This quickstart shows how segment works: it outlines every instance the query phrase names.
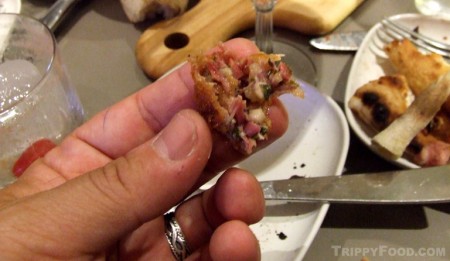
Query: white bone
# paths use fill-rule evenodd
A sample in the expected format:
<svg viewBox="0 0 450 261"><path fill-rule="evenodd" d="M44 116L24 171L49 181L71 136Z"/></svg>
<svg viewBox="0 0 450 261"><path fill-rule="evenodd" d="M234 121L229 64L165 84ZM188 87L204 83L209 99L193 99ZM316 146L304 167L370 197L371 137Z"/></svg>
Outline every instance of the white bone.
<svg viewBox="0 0 450 261"><path fill-rule="evenodd" d="M450 72L449 72L442 76L433 84L424 90L417 96L413 102L401 116L395 120L386 128L375 136L372 140L372 144L388 157L394 159L400 158L412 140L419 132L425 128L439 110L450 94Z"/></svg>

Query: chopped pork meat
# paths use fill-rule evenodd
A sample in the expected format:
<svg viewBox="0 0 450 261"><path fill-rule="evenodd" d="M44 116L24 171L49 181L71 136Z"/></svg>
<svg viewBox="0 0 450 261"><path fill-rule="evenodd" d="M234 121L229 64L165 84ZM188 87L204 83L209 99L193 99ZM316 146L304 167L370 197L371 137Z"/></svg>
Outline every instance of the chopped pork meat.
<svg viewBox="0 0 450 261"><path fill-rule="evenodd" d="M243 59L235 59L223 46L219 46L218 50L210 54L197 56L190 60L192 67L192 75L196 84L196 93L199 110L212 128L227 136L236 149L246 154L250 154L257 145L257 141L267 140L272 121L268 118L268 109L275 97L285 93L291 93L299 97L303 97L303 91L292 77L292 73L288 66L281 60L281 55L260 53L252 55Z"/></svg>
<svg viewBox="0 0 450 261"><path fill-rule="evenodd" d="M427 144L421 149L419 154L414 155L413 161L421 166L435 166L444 165L448 164L450 157L450 144L437 140L435 142L431 142Z"/></svg>

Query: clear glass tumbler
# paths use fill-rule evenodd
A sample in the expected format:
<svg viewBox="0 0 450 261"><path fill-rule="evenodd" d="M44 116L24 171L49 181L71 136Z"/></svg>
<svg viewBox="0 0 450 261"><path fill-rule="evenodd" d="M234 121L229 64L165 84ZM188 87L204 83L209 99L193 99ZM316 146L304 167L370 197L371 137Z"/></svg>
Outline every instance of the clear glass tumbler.
<svg viewBox="0 0 450 261"><path fill-rule="evenodd" d="M15 180L12 171L12 167L22 152L35 142L42 139L49 139L57 143L64 137L84 121L84 112L76 91L70 80L60 56L55 38L47 26L35 19L17 14L0 14L0 187Z"/></svg>

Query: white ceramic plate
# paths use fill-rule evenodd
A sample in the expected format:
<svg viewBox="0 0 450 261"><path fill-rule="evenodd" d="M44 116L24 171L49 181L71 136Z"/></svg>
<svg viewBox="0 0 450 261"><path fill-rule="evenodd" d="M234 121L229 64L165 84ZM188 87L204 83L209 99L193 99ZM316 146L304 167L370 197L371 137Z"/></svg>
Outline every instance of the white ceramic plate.
<svg viewBox="0 0 450 261"><path fill-rule="evenodd" d="M19 13L21 9L21 0L0 0L0 13Z"/></svg>
<svg viewBox="0 0 450 261"><path fill-rule="evenodd" d="M343 112L331 98L323 95L310 85L302 84L305 94L305 99L300 99L291 95L284 95L280 97L288 111L290 122L289 127L285 135L267 148L259 152L242 162L237 166L253 172L259 180L289 179L293 176L311 177L341 175L347 154L349 142L349 132L347 123ZM328 208L329 204L298 203L283 205L267 205L266 215L262 221L251 227L259 240L262 252L262 260L269 261L284 261L301 260L304 256L322 223Z"/></svg>
<svg viewBox="0 0 450 261"><path fill-rule="evenodd" d="M345 99L345 111L349 124L361 141L376 153L387 160L392 161L391 159L387 158L374 147L371 144L371 138L376 134L359 121L348 106L348 102L358 88L370 81L378 79L380 76L392 74L394 70L387 58L386 54L381 49L383 44L376 32L383 26L379 23L372 27L366 36L356 54L350 70L346 88ZM390 17L390 19L394 20L412 29L419 27L419 32L443 42L450 43L450 20L430 16L426 16L418 14L401 14ZM404 168L418 168L419 166L404 158L400 158L392 162Z"/></svg>

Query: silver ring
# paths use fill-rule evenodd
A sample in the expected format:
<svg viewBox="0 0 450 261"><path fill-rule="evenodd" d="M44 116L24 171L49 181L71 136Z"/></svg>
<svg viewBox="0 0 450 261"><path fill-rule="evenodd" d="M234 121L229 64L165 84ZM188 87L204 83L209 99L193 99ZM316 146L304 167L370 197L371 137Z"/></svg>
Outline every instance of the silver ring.
<svg viewBox="0 0 450 261"><path fill-rule="evenodd" d="M165 234L169 244L171 250L177 261L182 261L191 254L184 235L182 232L181 228L177 221L176 221L174 212L169 212L164 215L165 225Z"/></svg>

